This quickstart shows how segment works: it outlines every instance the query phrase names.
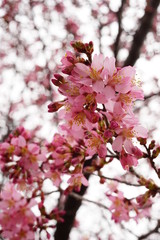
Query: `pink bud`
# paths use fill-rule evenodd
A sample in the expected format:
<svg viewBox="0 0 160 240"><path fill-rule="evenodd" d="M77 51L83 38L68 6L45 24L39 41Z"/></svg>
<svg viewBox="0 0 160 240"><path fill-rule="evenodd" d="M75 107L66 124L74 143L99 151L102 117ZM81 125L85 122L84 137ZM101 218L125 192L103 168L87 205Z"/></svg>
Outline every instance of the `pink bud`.
<svg viewBox="0 0 160 240"><path fill-rule="evenodd" d="M111 138L113 134L110 130L106 130L104 133L104 137L107 138Z"/></svg>

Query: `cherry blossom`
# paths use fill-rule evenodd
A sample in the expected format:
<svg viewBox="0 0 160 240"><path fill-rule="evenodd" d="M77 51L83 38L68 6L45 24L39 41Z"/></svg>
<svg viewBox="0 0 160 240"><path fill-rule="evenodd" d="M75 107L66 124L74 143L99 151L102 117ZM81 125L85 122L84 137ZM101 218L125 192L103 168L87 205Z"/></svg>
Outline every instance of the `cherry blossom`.
<svg viewBox="0 0 160 240"><path fill-rule="evenodd" d="M146 156L136 144L137 139L147 150L147 154L151 155L150 150L154 149L152 159L156 156L155 144L151 143L149 148L146 147L147 130L141 126L138 120L133 113L133 104L137 99L143 100L143 93L140 83L136 81L135 72L135 68L129 66L122 68L116 67L116 62L114 58L105 57L101 54L92 56L93 50L93 43L84 44L79 41L71 43L76 53L68 51L62 59L60 69L62 73L54 74L54 78L50 81L58 88L59 93L63 96L63 100L51 102L48 106L48 112L57 112L60 124L58 129L59 133L54 134L52 141L39 142L34 140L29 132L24 127L19 127L9 135L5 142L0 143L0 167L2 172L9 177L9 183L5 185L0 198L0 204L2 211L0 222L3 236L9 239L11 236L15 239L34 239L35 232L39 231L41 232L45 231L47 238L50 239L49 227L53 228L55 226L50 220L63 221L64 211L53 207L49 214L45 207L45 201L46 197L43 188L45 181L49 180L58 191L63 192L64 196L68 195L73 191L81 191L81 185L88 186L88 178L86 174L92 174L97 171L100 178L100 184L106 184L105 177L101 176L101 171L105 165L113 162L116 157L120 162L124 171L128 171L139 164L139 159ZM129 199L124 196L123 192L118 190L118 185L111 187L106 196L111 203L108 208L112 215L112 219L117 223L132 219L136 220L149 214L148 205L144 205L150 201L150 197L156 195L158 187L152 182L141 179L140 184L148 189L145 194L134 199ZM35 216L32 210L32 206L37 206L39 213L39 217ZM67 178L66 186L62 190L61 186L66 176ZM78 53L86 54L86 59L76 54ZM35 202L37 197L39 197L39 203ZM64 11L58 8L57 11Z"/></svg>

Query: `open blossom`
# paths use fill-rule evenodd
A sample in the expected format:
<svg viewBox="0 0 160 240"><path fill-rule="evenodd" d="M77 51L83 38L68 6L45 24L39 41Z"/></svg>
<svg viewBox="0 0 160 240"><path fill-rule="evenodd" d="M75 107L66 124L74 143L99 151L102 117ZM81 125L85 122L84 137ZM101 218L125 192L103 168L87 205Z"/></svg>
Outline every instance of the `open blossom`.
<svg viewBox="0 0 160 240"><path fill-rule="evenodd" d="M120 69L117 69L116 73L113 74L108 80L108 84L112 84L110 85L114 86L116 92L122 93L125 94L129 92L131 90L133 83L135 75L135 68L130 66L125 67Z"/></svg>
<svg viewBox="0 0 160 240"><path fill-rule="evenodd" d="M129 212L131 209L129 208L129 204L125 204L124 199L123 193L121 192L119 192L117 196L114 196L108 195L108 199L111 201L111 205L109 209L112 213L112 219L117 223L118 223L124 220L125 221L129 221L130 217L129 216Z"/></svg>
<svg viewBox="0 0 160 240"><path fill-rule="evenodd" d="M119 93L119 95L117 95L118 100L119 100L122 105L122 106L125 110L132 109L132 106L135 100L143 100L144 98L143 92L142 89L141 89L136 86L132 87L130 91L127 94L123 93Z"/></svg>
<svg viewBox="0 0 160 240"><path fill-rule="evenodd" d="M3 230L2 235L8 239L12 238L17 240L20 239L26 240L25 239L31 240L34 239L34 231L31 226L34 226L36 220L35 216L31 210L32 207L37 204L35 200L31 200L30 202L27 202L27 200L21 196L21 194L16 190L14 185L9 183L5 185L5 187L1 193L0 198L0 206L1 210L0 221L0 226L1 224Z"/></svg>
<svg viewBox="0 0 160 240"><path fill-rule="evenodd" d="M124 126L124 127L117 130L116 132L118 135L115 139L112 145L113 150L116 151L121 152L122 150L122 148L123 144L125 148L128 149L129 146L132 145L132 139L136 137L141 137L145 138L147 137L147 133L146 129L141 126L136 126L130 127Z"/></svg>
<svg viewBox="0 0 160 240"><path fill-rule="evenodd" d="M125 170L126 170L130 169L128 168L132 166L137 166L138 162L138 161L137 157L133 156L134 155L124 153L124 155L123 153L120 160L122 165Z"/></svg>
<svg viewBox="0 0 160 240"><path fill-rule="evenodd" d="M82 173L74 173L76 174L72 174L68 181L68 182L70 185L70 187L73 187L76 191L80 191L81 186L82 184L86 186L88 186L88 182L87 180Z"/></svg>
<svg viewBox="0 0 160 240"><path fill-rule="evenodd" d="M125 149L123 148L121 152L120 160L122 167L126 170L130 169L128 168L132 166L137 166L138 164L138 159L142 157L143 155L143 154L139 148L133 145L134 144L130 141L129 140L126 144Z"/></svg>
<svg viewBox="0 0 160 240"><path fill-rule="evenodd" d="M74 69L75 76L74 76L77 82L85 84L86 86L90 86L92 83L92 87L94 91L98 93L99 92L103 91L105 84L102 77L101 78L101 73L103 69L103 55L101 54L99 55L94 55L92 63L90 67L85 65L82 63L77 63L75 68Z"/></svg>
<svg viewBox="0 0 160 240"><path fill-rule="evenodd" d="M91 156L92 156L97 153L98 153L99 157L104 158L105 158L107 154L107 150L105 142L104 143L103 138L96 133L93 133L93 132L88 135L88 139L86 139L86 145L87 149L86 153Z"/></svg>

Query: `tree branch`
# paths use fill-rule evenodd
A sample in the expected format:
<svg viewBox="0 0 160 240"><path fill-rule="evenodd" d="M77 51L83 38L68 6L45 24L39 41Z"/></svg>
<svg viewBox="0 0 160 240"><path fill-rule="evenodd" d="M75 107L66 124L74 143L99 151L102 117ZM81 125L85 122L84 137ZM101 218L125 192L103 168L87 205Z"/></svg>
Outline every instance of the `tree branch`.
<svg viewBox="0 0 160 240"><path fill-rule="evenodd" d="M101 177L108 180L115 181L119 183L125 184L131 186L138 187L142 187L142 185L138 184L131 183L127 181L118 179L117 178L113 178L107 177L103 175L101 175ZM99 175L94 174L93 172L92 175L97 176Z"/></svg>
<svg viewBox="0 0 160 240"><path fill-rule="evenodd" d="M160 91L156 93L151 93L150 95L144 96L144 100L148 100L149 99L156 96L160 96Z"/></svg>
<svg viewBox="0 0 160 240"><path fill-rule="evenodd" d="M63 218L64 218L64 222L58 222L56 226L56 230L54 235L54 239L57 240L68 240L70 232L74 224L75 217L78 210L81 205L82 201L82 197L85 193L87 189L87 187L83 185L82 186L80 192L73 192L73 196L72 193L68 196L65 203L64 204L64 210L66 213ZM91 165L92 161L97 157L96 153L90 160L86 160L84 164L84 168ZM90 176L90 174L85 174L85 176L88 180ZM79 196L79 199L75 198L75 194Z"/></svg>
<svg viewBox="0 0 160 240"><path fill-rule="evenodd" d="M69 195L72 196L76 199L80 201L84 201L95 204L96 205L102 208L109 210L108 207L101 203L96 201L90 200L79 195L79 194L73 192Z"/></svg>
<svg viewBox="0 0 160 240"><path fill-rule="evenodd" d="M151 28L153 19L157 11L158 5L159 7L160 0L149 0L151 1L147 1L147 5L144 16L143 16L141 20L140 19L141 24L135 34L133 39L133 43L130 50L129 49L129 54L124 64L125 66L130 65L134 65L140 54L140 51L145 39L147 34Z"/></svg>
<svg viewBox="0 0 160 240"><path fill-rule="evenodd" d="M122 0L122 3L120 7L118 12L117 13L118 27L118 33L115 41L114 48L114 54L115 58L117 57L119 49L119 44L122 31L121 22L122 20L122 16L123 10L126 0Z"/></svg>

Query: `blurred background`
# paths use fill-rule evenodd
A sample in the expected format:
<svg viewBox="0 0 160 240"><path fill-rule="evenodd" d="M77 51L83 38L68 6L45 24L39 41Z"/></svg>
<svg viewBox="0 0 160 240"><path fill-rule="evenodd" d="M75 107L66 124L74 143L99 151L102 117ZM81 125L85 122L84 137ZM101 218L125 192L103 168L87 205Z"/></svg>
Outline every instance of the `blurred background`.
<svg viewBox="0 0 160 240"><path fill-rule="evenodd" d="M145 96L144 102L137 102L134 110L143 125L148 129L150 139L154 138L160 145L160 77L160 13L159 0L67 0L63 1L49 0L0 0L0 109L0 142L4 141L12 130L21 125L32 131L36 139L46 139L51 140L58 125L58 119L56 114L47 113L47 105L58 97L58 94L51 84L50 80L54 73L60 72L59 65L62 57L67 50L71 50L70 41L77 40L81 40L84 42L94 41L94 53L103 53L105 57L115 56L117 66L135 65L137 70L137 78L141 80ZM137 238L142 234L150 227L155 225L158 220L158 210L152 219L147 219L142 221L137 229L135 223L124 225L116 225L109 220L110 216L104 209L98 208L93 204L86 203L78 213L77 219L77 227L72 229L71 235L71 239L95 240L100 239L104 240L109 239L122 240L127 238L131 240L145 238ZM94 182L94 175L89 181L95 184L88 189L87 196L103 202L105 189L105 185L99 185L97 178ZM116 166L112 166L114 173L110 171L111 177L125 174L121 169L115 170ZM153 239L160 239L160 235L154 235ZM146 174L149 174L150 169L145 169ZM125 188L125 192L129 191Z"/></svg>

